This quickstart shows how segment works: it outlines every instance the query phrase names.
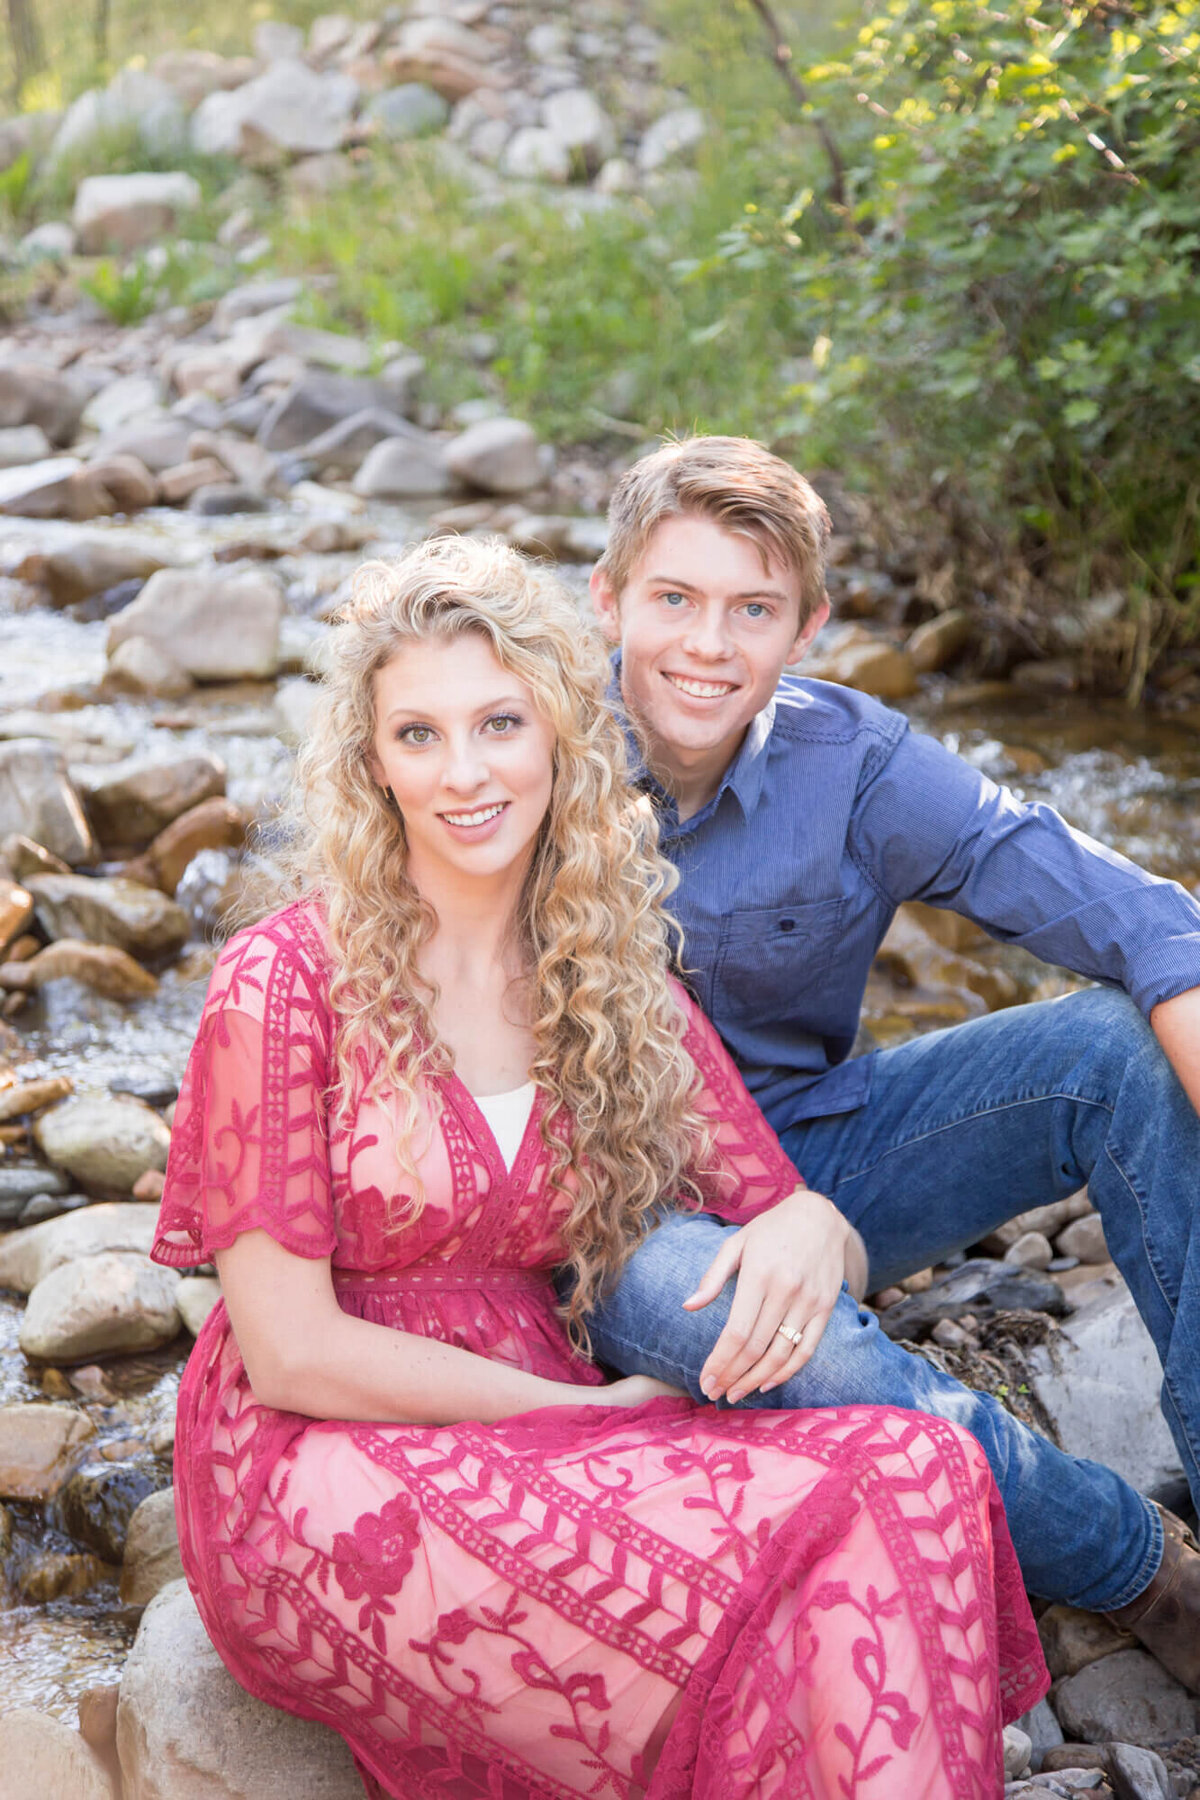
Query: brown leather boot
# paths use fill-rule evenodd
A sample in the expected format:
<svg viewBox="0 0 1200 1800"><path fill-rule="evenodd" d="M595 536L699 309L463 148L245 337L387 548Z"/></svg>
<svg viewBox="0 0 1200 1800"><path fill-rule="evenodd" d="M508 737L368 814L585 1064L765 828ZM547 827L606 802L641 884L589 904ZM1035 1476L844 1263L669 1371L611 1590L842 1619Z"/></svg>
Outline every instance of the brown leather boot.
<svg viewBox="0 0 1200 1800"><path fill-rule="evenodd" d="M1132 1632L1170 1673L1194 1692L1200 1693L1200 1547L1181 1519L1159 1505L1165 1533L1163 1561L1148 1587L1131 1603L1106 1615L1114 1622Z"/></svg>

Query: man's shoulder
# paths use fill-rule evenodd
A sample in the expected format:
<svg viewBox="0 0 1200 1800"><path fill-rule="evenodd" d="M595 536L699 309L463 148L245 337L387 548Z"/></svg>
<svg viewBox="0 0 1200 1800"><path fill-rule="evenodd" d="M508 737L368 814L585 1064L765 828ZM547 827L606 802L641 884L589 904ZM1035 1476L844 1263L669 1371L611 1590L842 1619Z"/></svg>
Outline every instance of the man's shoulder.
<svg viewBox="0 0 1200 1800"><path fill-rule="evenodd" d="M785 671L776 690L772 737L779 746L818 744L850 746L857 744L863 750L890 751L909 730L907 718L875 698L850 688Z"/></svg>

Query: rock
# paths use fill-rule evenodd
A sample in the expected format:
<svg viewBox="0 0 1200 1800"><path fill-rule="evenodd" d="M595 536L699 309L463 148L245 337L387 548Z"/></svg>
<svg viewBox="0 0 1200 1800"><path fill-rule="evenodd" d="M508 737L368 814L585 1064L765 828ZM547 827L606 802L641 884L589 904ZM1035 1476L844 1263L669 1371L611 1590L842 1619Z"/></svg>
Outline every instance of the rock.
<svg viewBox="0 0 1200 1800"><path fill-rule="evenodd" d="M355 376L327 374L307 374L291 385L270 408L258 433L258 443L269 451L279 452L302 448L333 426L368 409L394 410L395 397L383 383Z"/></svg>
<svg viewBox="0 0 1200 1800"><path fill-rule="evenodd" d="M305 154L339 149L359 92L357 84L346 75L317 73L298 61L286 59L278 61L261 76L230 93L214 93L200 103L190 125L193 149L209 155L257 155L269 150Z"/></svg>
<svg viewBox="0 0 1200 1800"><path fill-rule="evenodd" d="M910 635L905 644L904 649L918 674L936 672L953 660L970 641L972 628L969 616L961 610L951 609L917 627Z"/></svg>
<svg viewBox="0 0 1200 1800"><path fill-rule="evenodd" d="M309 61L316 66L320 65L345 47L354 36L355 24L348 16L337 14L327 14L316 18L310 27L307 52Z"/></svg>
<svg viewBox="0 0 1200 1800"><path fill-rule="evenodd" d="M88 389L78 380L65 375L55 368L23 359L19 362L0 361L0 428L35 425L41 428L53 445L66 445L73 441L89 396Z"/></svg>
<svg viewBox="0 0 1200 1800"><path fill-rule="evenodd" d="M1102 1772L1106 1766L1106 1757L1104 1749L1095 1746L1075 1743L1063 1743L1059 1746L1048 1749L1042 1766L1046 1772L1053 1773L1075 1769L1092 1769Z"/></svg>
<svg viewBox="0 0 1200 1800"><path fill-rule="evenodd" d="M113 502L100 483L75 456L61 456L22 467L0 471L0 514L40 519L61 519L81 521L109 514L114 510Z"/></svg>
<svg viewBox="0 0 1200 1800"><path fill-rule="evenodd" d="M67 1170L84 1188L128 1192L146 1169L165 1169L171 1134L157 1113L132 1095L80 1094L39 1117L33 1130L38 1147L52 1165Z"/></svg>
<svg viewBox="0 0 1200 1800"><path fill-rule="evenodd" d="M1063 1734L1058 1721L1047 1700L1043 1698L1016 1722L1031 1739L1031 1768L1035 1773L1041 1770L1048 1753L1063 1742Z"/></svg>
<svg viewBox="0 0 1200 1800"><path fill-rule="evenodd" d="M227 516L268 511L269 503L260 493L239 483L220 483L202 488L193 495L188 503L188 510L203 516Z"/></svg>
<svg viewBox="0 0 1200 1800"><path fill-rule="evenodd" d="M205 49L171 50L157 58L151 72L177 95L186 110L191 111L209 94L220 89L228 90L245 84L259 71L253 57L224 57Z"/></svg>
<svg viewBox="0 0 1200 1800"><path fill-rule="evenodd" d="M133 1185L131 1192L132 1198L136 1201L156 1204L161 1200L165 1187L165 1175L163 1171L152 1169L144 1172Z"/></svg>
<svg viewBox="0 0 1200 1800"><path fill-rule="evenodd" d="M33 1197L22 1209L16 1222L20 1228L34 1225L86 1206L90 1203L90 1197L82 1194L59 1196L43 1193Z"/></svg>
<svg viewBox="0 0 1200 1800"><path fill-rule="evenodd" d="M103 845L145 846L175 820L204 801L225 795L226 775L225 763L208 751L163 760L150 756L136 757L122 763L79 768L75 778L94 830Z"/></svg>
<svg viewBox="0 0 1200 1800"><path fill-rule="evenodd" d="M32 918L33 905L32 896L16 882L0 876L0 953L6 950L15 940L26 932Z"/></svg>
<svg viewBox="0 0 1200 1800"><path fill-rule="evenodd" d="M129 579L144 579L165 566L165 559L146 543L113 534L77 537L71 544L44 554L35 577L48 590L52 603L58 607L74 604Z"/></svg>
<svg viewBox="0 0 1200 1800"><path fill-rule="evenodd" d="M176 1270L159 1267L146 1256L130 1251L113 1251L74 1261L51 1272L32 1290L20 1328L19 1345L26 1355L55 1364L67 1364L98 1356L108 1356L158 1348L176 1336L180 1323L174 1297L180 1278Z"/></svg>
<svg viewBox="0 0 1200 1800"><path fill-rule="evenodd" d="M572 165L585 173L593 173L615 152L616 134L612 121L595 96L589 90L577 87L560 90L543 101L542 116L545 127L565 149Z"/></svg>
<svg viewBox="0 0 1200 1800"><path fill-rule="evenodd" d="M637 152L637 165L642 174L655 172L668 163L685 155L701 141L707 131L704 116L696 107L685 106L670 110L659 117L644 134Z"/></svg>
<svg viewBox="0 0 1200 1800"><path fill-rule="evenodd" d="M207 849L239 848L244 841L247 827L245 814L226 798L210 798L193 807L176 819L159 834L149 848L146 858L160 887L169 895L173 896L184 871L196 855Z"/></svg>
<svg viewBox="0 0 1200 1800"><path fill-rule="evenodd" d="M20 1082L0 1090L0 1123L6 1123L16 1118L30 1114L67 1097L73 1092L73 1083L69 1077L58 1076Z"/></svg>
<svg viewBox="0 0 1200 1800"><path fill-rule="evenodd" d="M487 492L501 494L520 493L541 485L545 478L536 435L530 426L514 418L485 419L471 426L446 447L446 461L451 473L467 484Z"/></svg>
<svg viewBox="0 0 1200 1800"><path fill-rule="evenodd" d="M49 982L67 978L78 981L93 991L115 1001L146 997L157 992L158 980L124 951L112 946L64 938L46 947L22 964L0 964L0 986L10 991L37 992Z"/></svg>
<svg viewBox="0 0 1200 1800"><path fill-rule="evenodd" d="M45 1605L60 1598L76 1598L110 1577L112 1572L94 1553L62 1552L40 1549L18 1570L16 1586L21 1599L32 1605Z"/></svg>
<svg viewBox="0 0 1200 1800"><path fill-rule="evenodd" d="M193 688L191 677L165 649L145 637L131 636L117 645L109 658L104 683L105 687L113 692L148 697L181 698Z"/></svg>
<svg viewBox="0 0 1200 1800"><path fill-rule="evenodd" d="M452 484L444 447L438 439L423 435L419 442L407 434L381 440L367 453L353 482L354 491L366 498L401 499L439 495L449 491Z"/></svg>
<svg viewBox="0 0 1200 1800"><path fill-rule="evenodd" d="M982 1246L990 1255L1000 1256L1026 1232L1037 1232L1052 1241L1064 1227L1074 1219L1088 1214L1092 1208L1084 1189L1064 1200L1048 1203L1019 1214L982 1240Z"/></svg>
<svg viewBox="0 0 1200 1800"><path fill-rule="evenodd" d="M820 679L831 681L883 699L893 700L903 698L915 692L917 684L916 670L906 652L881 639L856 639L813 661L812 673Z"/></svg>
<svg viewBox="0 0 1200 1800"><path fill-rule="evenodd" d="M0 469L18 468L34 462L50 459L52 455L52 445L40 425L17 425L0 431Z"/></svg>
<svg viewBox="0 0 1200 1800"><path fill-rule="evenodd" d="M1043 1311L1060 1318L1066 1311L1066 1303L1056 1283L1039 1272L1015 1269L1011 1264L975 1258L935 1281L925 1293L908 1296L888 1308L881 1318L881 1326L890 1338L920 1341L941 1317L958 1318L968 1312L984 1319L996 1311L1022 1309Z"/></svg>
<svg viewBox="0 0 1200 1800"><path fill-rule="evenodd" d="M358 469L367 453L382 441L400 438L418 446L429 443L428 434L421 432L396 413L373 406L341 420L304 446L304 460L323 476L350 476Z"/></svg>
<svg viewBox="0 0 1200 1800"><path fill-rule="evenodd" d="M261 62L269 64L282 60L295 61L304 54L304 33L299 27L267 18L255 26L253 42L255 57Z"/></svg>
<svg viewBox="0 0 1200 1800"><path fill-rule="evenodd" d="M296 277L283 277L245 283L232 289L224 295L215 308L212 323L218 338L226 338L242 321L290 307L302 297L303 283Z"/></svg>
<svg viewBox="0 0 1200 1800"><path fill-rule="evenodd" d="M75 200L73 224L84 254L96 254L108 251L127 252L155 243L178 230L182 219L201 205L202 193L196 178L182 172L142 172L130 174L89 176L80 183Z"/></svg>
<svg viewBox="0 0 1200 1800"><path fill-rule="evenodd" d="M0 836L24 835L69 865L93 861L99 852L78 796L69 779L62 749L42 739L18 738L0 743Z"/></svg>
<svg viewBox="0 0 1200 1800"><path fill-rule="evenodd" d="M160 891L120 877L106 878L51 875L28 878L39 924L50 939L69 938L113 945L139 960L152 960L176 954L190 933L186 915Z"/></svg>
<svg viewBox="0 0 1200 1800"><path fill-rule="evenodd" d="M104 433L92 451L92 468L103 464L106 469L115 456L133 456L151 474L156 475L187 460L188 445L193 427L184 419L163 415L144 414Z"/></svg>
<svg viewBox="0 0 1200 1800"><path fill-rule="evenodd" d="M162 397L160 383L155 377L142 374L130 374L107 382L89 398L82 414L82 422L84 426L102 435L115 430L140 417L158 411Z"/></svg>
<svg viewBox="0 0 1200 1800"><path fill-rule="evenodd" d="M145 1607L164 1586L183 1577L175 1512L173 1487L165 1487L146 1495L129 1520L120 1583L120 1598L124 1604Z"/></svg>
<svg viewBox="0 0 1200 1800"><path fill-rule="evenodd" d="M80 1447L94 1435L95 1427L84 1413L72 1405L32 1403L0 1406L0 1498L19 1500L46 1500L59 1490Z"/></svg>
<svg viewBox="0 0 1200 1800"><path fill-rule="evenodd" d="M1059 1254L1077 1257L1081 1263L1100 1264L1110 1260L1101 1219L1097 1213L1076 1220L1066 1226L1059 1235L1056 1245Z"/></svg>
<svg viewBox="0 0 1200 1800"><path fill-rule="evenodd" d="M1044 1612L1038 1622L1039 1635L1050 1674L1055 1679L1073 1675L1091 1663L1120 1650L1135 1647L1135 1640L1131 1634L1122 1630L1103 1614L1089 1612L1057 1602Z"/></svg>
<svg viewBox="0 0 1200 1800"><path fill-rule="evenodd" d="M165 1487L163 1474L150 1459L123 1461L99 1460L86 1463L72 1473L59 1494L59 1509L63 1524L70 1537L111 1564L122 1563L130 1521L147 1498Z"/></svg>
<svg viewBox="0 0 1200 1800"><path fill-rule="evenodd" d="M407 82L373 95L364 108L364 119L374 123L382 136L392 141L401 141L430 134L444 128L450 118L450 107L446 100L430 86L419 82Z"/></svg>
<svg viewBox="0 0 1200 1800"><path fill-rule="evenodd" d="M316 684L302 677L280 683L276 691L275 702L279 723L279 734L286 744L297 748L310 734L313 720L320 698L320 690Z"/></svg>
<svg viewBox="0 0 1200 1800"><path fill-rule="evenodd" d="M258 570L237 574L163 569L151 577L137 599L109 623L109 654L129 637L141 636L166 652L196 680L228 680L270 678L277 668L279 629L284 606L280 585L274 576Z"/></svg>
<svg viewBox="0 0 1200 1800"><path fill-rule="evenodd" d="M1182 1475L1178 1452L1158 1405L1162 1371L1153 1343L1128 1290L1122 1287L1080 1307L1047 1345L1033 1347L1026 1353L1033 1391L1047 1415L1060 1445L1068 1454L1104 1462L1145 1494L1170 1493Z"/></svg>
<svg viewBox="0 0 1200 1800"><path fill-rule="evenodd" d="M55 1195L67 1194L70 1185L64 1176L41 1165L27 1164L0 1164L0 1224L12 1224L31 1199L48 1192ZM0 1286L15 1286L13 1282L5 1280L4 1275L8 1246L15 1241L12 1235L0 1239Z"/></svg>
<svg viewBox="0 0 1200 1800"><path fill-rule="evenodd" d="M1173 1800L1173 1792L1166 1767L1162 1759L1151 1750L1124 1743L1111 1743L1106 1748L1106 1769L1118 1800Z"/></svg>
<svg viewBox="0 0 1200 1800"><path fill-rule="evenodd" d="M28 264L43 261L65 262L77 252L77 238L73 229L66 221L48 220L27 233L22 239L18 247L21 260Z"/></svg>
<svg viewBox="0 0 1200 1800"><path fill-rule="evenodd" d="M1053 1701L1065 1733L1086 1742L1100 1744L1116 1741L1146 1744L1163 1743L1200 1731L1200 1702L1143 1649L1123 1650L1092 1663L1057 1685Z"/></svg>
<svg viewBox="0 0 1200 1800"><path fill-rule="evenodd" d="M145 1205L129 1202L102 1203L11 1233L0 1241L0 1285L28 1295L47 1275L71 1262L112 1251L138 1252L147 1256L153 1243L157 1220ZM26 1178L28 1197L37 1191L32 1182L37 1178L42 1186L65 1194L68 1185L59 1173L42 1169L20 1170L0 1169L0 1175L11 1178L19 1174Z"/></svg>
<svg viewBox="0 0 1200 1800"><path fill-rule="evenodd" d="M167 1584L148 1605L122 1675L117 1734L126 1800L211 1800L228 1793L231 1770L242 1794L257 1800L362 1800L362 1785L346 1743L331 1729L290 1716L250 1697L233 1681L210 1644L185 1582Z"/></svg>
<svg viewBox="0 0 1200 1800"><path fill-rule="evenodd" d="M198 1336L206 1319L221 1297L220 1282L214 1277L191 1276L182 1278L177 1296L177 1304L181 1319L193 1336Z"/></svg>
<svg viewBox="0 0 1200 1800"><path fill-rule="evenodd" d="M113 1685L88 1687L78 1698L77 1709L80 1735L98 1756L112 1778L118 1796L120 1792L120 1772L116 1749L116 1714L120 1687Z"/></svg>
<svg viewBox="0 0 1200 1800"><path fill-rule="evenodd" d="M80 96L67 111L49 149L48 160L51 167L68 156L103 162L105 141L134 129L144 148L163 156L179 148L186 139L186 120L178 95L164 81L140 69L127 66L118 73L106 90L91 89Z"/></svg>
<svg viewBox="0 0 1200 1800"><path fill-rule="evenodd" d="M0 1716L0 1800L32 1800L33 1795L48 1800L115 1800L116 1790L104 1762L74 1729L55 1717L27 1708L17 1708Z"/></svg>
<svg viewBox="0 0 1200 1800"><path fill-rule="evenodd" d="M571 152L552 131L540 126L526 126L517 130L507 141L500 157L500 166L503 173L517 179L562 184L569 179L572 167Z"/></svg>
<svg viewBox="0 0 1200 1800"><path fill-rule="evenodd" d="M1032 1740L1017 1724L1010 1724L1003 1729L1003 1760L1005 1777L1009 1780L1017 1779L1029 1772L1032 1755Z"/></svg>
<svg viewBox="0 0 1200 1800"><path fill-rule="evenodd" d="M133 513L155 504L158 498L158 481L139 457L124 453L115 453L94 459L89 465L89 478L100 485L110 497L118 513Z"/></svg>
<svg viewBox="0 0 1200 1800"><path fill-rule="evenodd" d="M1054 1254L1051 1244L1040 1232L1029 1231L1024 1233L1005 1251L1003 1260L1020 1267L1038 1270L1047 1270Z"/></svg>

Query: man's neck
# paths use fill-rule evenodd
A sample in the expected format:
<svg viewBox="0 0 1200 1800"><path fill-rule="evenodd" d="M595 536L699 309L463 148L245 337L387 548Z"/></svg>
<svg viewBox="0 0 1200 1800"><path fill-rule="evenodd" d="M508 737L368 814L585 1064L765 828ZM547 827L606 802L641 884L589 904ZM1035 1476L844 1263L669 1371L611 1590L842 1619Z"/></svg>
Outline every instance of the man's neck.
<svg viewBox="0 0 1200 1800"><path fill-rule="evenodd" d="M649 771L675 801L679 821L684 822L703 809L717 795L722 782L740 747L740 742L730 750L726 745L717 750L691 753L662 745L660 741L646 733Z"/></svg>

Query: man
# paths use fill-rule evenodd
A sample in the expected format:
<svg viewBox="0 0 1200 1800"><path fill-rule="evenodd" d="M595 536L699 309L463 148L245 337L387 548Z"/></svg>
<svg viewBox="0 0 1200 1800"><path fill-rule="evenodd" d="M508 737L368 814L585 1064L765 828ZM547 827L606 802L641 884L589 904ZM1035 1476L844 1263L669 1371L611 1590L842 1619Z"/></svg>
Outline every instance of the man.
<svg viewBox="0 0 1200 1800"><path fill-rule="evenodd" d="M829 515L803 477L750 440L702 438L664 447L626 472L612 501L609 546L591 581L597 617L615 645L622 701L645 749L644 784L660 815L663 846L682 876L671 904L683 927L685 974L810 1188L740 1232L706 1216L674 1216L638 1251L590 1326L597 1353L622 1370L651 1373L709 1399L786 1407L881 1402L943 1415L971 1429L990 1457L1029 1588L1114 1617L1200 1692L1200 1556L1178 1523L1105 1467L1069 1458L1005 1411L889 1341L843 1285L861 1233L877 1289L974 1242L1017 1213L1088 1186L1108 1243L1155 1341L1164 1369L1162 1404L1196 1500L1200 1494L1200 904L1070 828L1048 807L1023 805L874 699L792 675L829 613L823 580ZM1014 1008L859 1059L849 1059L869 966L897 906L910 898L955 909L1007 940L1108 985L1037 1005Z"/></svg>

